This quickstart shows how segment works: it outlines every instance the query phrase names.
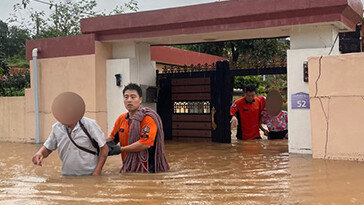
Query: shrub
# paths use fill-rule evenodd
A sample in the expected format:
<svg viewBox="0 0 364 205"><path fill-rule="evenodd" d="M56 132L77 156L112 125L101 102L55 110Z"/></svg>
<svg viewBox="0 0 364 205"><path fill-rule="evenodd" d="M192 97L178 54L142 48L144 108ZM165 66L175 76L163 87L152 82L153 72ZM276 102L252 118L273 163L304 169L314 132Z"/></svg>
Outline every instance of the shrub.
<svg viewBox="0 0 364 205"><path fill-rule="evenodd" d="M28 70L24 74L20 73L16 73L12 75L2 75L0 78L0 96L24 96L25 94L25 88L29 88L30 86L30 74Z"/></svg>

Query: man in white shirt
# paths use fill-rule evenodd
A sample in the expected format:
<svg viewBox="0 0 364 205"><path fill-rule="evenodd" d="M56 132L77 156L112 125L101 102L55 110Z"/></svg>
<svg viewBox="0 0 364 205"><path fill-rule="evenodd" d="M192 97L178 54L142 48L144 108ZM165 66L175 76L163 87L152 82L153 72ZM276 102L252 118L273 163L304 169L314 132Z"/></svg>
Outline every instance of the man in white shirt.
<svg viewBox="0 0 364 205"><path fill-rule="evenodd" d="M103 133L101 129L95 121L86 117L82 117L85 110L85 105L81 97L74 93L66 92L57 96L52 105L52 112L55 118L59 121L53 125L50 135L44 144L33 157L32 160L35 165L41 166L43 159L49 156L54 150L58 149L58 153L62 163L62 175L100 175L108 154L108 147Z"/></svg>

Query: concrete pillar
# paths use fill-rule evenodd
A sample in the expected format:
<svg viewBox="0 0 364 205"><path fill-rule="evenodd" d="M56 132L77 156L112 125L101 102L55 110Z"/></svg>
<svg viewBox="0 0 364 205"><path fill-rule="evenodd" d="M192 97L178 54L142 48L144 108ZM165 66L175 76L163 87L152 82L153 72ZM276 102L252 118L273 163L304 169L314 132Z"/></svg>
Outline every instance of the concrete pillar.
<svg viewBox="0 0 364 205"><path fill-rule="evenodd" d="M303 81L303 63L308 60L309 56L328 55L333 45L333 48L331 54L339 54L339 38L335 42L338 32L336 28L330 25L326 25L324 26L303 26L296 29L292 29L290 37L290 44L291 42L290 50L287 51L287 69L288 91L288 109L289 151L291 153L311 154L311 134L310 111L309 109L292 109L292 94L298 93L300 92L309 93L309 84Z"/></svg>
<svg viewBox="0 0 364 205"><path fill-rule="evenodd" d="M130 42L114 43L113 46L112 59L107 60L106 65L106 86L108 122L108 134L112 129L115 121L120 114L127 112L123 103L122 90L128 84L132 82L140 85L149 86L156 86L156 63L150 59L150 44L144 43L129 41ZM120 74L122 79L120 87L116 86L116 81L115 74ZM142 106L147 106L156 109L156 103L142 103Z"/></svg>

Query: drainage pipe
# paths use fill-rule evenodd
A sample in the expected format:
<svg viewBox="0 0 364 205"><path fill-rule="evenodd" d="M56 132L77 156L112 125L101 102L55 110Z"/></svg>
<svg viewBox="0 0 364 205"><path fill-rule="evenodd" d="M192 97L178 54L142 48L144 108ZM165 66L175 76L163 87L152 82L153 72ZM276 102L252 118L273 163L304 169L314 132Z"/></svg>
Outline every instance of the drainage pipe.
<svg viewBox="0 0 364 205"><path fill-rule="evenodd" d="M39 113L39 104L38 99L39 101L38 94L38 79L37 60L37 55L39 50L36 48L35 47L32 51L33 61L33 77L34 91L33 89L34 97L35 115L35 143L38 144L40 143L40 138Z"/></svg>

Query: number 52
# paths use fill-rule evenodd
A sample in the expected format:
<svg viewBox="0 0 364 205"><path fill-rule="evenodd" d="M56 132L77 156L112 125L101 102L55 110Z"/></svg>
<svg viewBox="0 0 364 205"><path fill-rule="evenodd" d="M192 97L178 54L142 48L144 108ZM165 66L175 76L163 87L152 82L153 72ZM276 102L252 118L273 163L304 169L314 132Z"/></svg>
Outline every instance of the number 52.
<svg viewBox="0 0 364 205"><path fill-rule="evenodd" d="M301 107L305 108L306 106L306 101L302 100L298 100L297 103L297 107Z"/></svg>

